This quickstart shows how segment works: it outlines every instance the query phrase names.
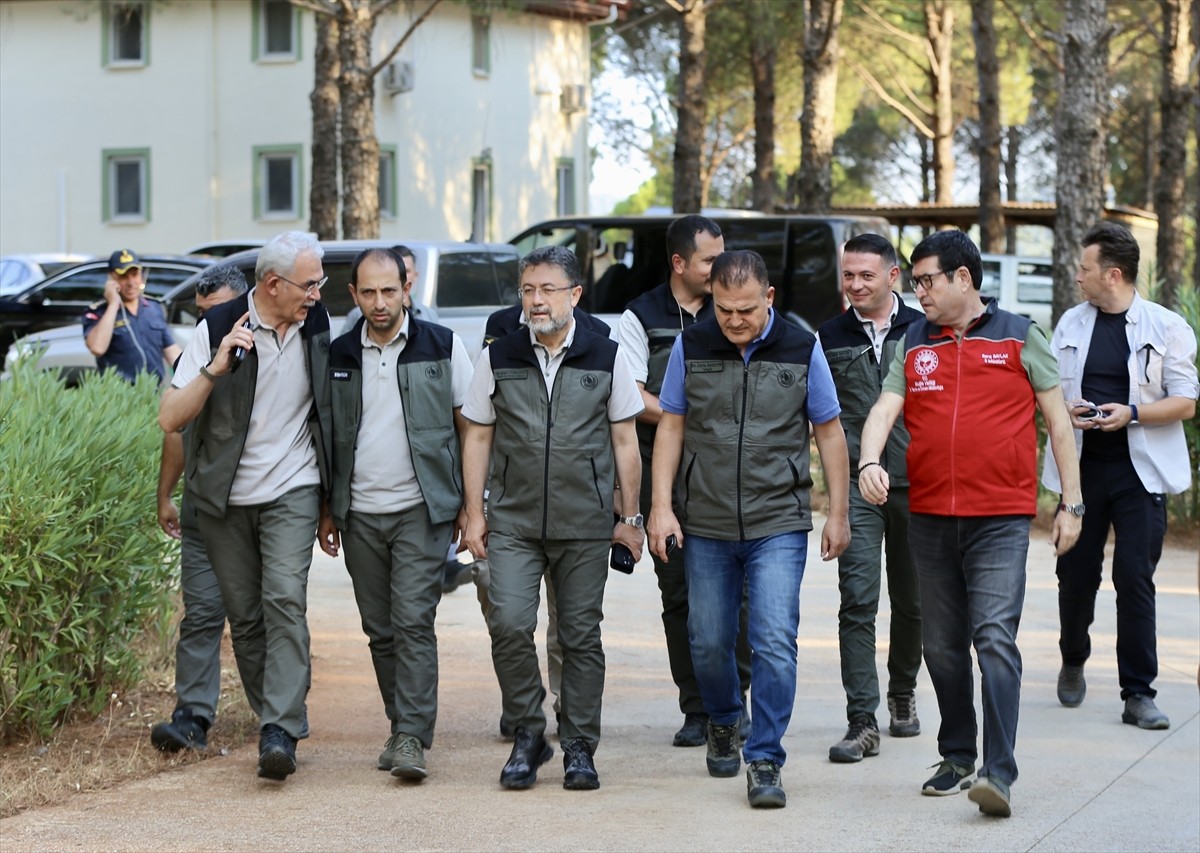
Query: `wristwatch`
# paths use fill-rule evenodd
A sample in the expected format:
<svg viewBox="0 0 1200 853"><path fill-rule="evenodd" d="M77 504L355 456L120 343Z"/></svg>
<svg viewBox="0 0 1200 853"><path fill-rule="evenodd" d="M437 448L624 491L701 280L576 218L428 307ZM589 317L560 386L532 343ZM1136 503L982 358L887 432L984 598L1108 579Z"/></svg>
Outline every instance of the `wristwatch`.
<svg viewBox="0 0 1200 853"><path fill-rule="evenodd" d="M633 516L621 516L620 521L625 524L636 527L642 528L644 519L642 514L639 513Z"/></svg>
<svg viewBox="0 0 1200 853"><path fill-rule="evenodd" d="M1076 517L1083 517L1085 513L1085 504L1081 503L1073 504L1060 503L1058 506L1058 511L1064 511Z"/></svg>

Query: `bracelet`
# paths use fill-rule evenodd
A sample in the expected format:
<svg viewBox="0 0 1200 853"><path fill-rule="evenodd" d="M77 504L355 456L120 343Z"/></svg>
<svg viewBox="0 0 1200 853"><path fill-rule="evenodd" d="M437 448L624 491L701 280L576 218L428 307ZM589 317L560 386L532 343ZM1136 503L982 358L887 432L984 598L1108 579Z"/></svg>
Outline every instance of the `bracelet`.
<svg viewBox="0 0 1200 853"><path fill-rule="evenodd" d="M1140 424L1139 417L1138 408L1136 404L1130 404L1131 416L1129 424L1132 425L1136 424Z"/></svg>
<svg viewBox="0 0 1200 853"><path fill-rule="evenodd" d="M881 463L877 461L874 461L861 464L857 471L861 474L863 470L869 467L874 466L882 467Z"/></svg>
<svg viewBox="0 0 1200 853"><path fill-rule="evenodd" d="M217 377L210 373L207 368L207 365L202 365L199 370L199 374L215 384Z"/></svg>

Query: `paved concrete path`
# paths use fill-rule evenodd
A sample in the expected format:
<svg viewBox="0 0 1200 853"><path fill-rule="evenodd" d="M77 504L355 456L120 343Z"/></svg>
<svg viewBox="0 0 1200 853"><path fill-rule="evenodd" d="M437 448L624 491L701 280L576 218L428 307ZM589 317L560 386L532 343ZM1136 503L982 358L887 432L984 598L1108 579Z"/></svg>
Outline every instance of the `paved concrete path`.
<svg viewBox="0 0 1200 853"><path fill-rule="evenodd" d="M836 566L810 558L803 586L799 684L795 714L785 740L787 809L754 812L746 804L744 777L713 779L706 774L703 749L672 749L670 739L681 720L667 670L655 579L644 564L631 576L610 576L604 630L608 661L603 740L596 759L603 786L598 792L563 791L559 750L532 790L508 793L496 781L510 747L496 735L499 703L486 632L470 585L446 597L440 607L441 711L427 782L406 785L373 768L387 729L347 577L341 563L316 554L310 584L314 681L310 702L313 737L300 745L300 771L283 785L259 781L252 745L216 759L0 821L0 849L8 853L25 850L689 850L1200 850L1200 699L1197 692L1198 615L1196 550L1168 549L1158 572L1160 706L1173 720L1169 731L1149 732L1121 724L1114 652L1115 604L1110 586L1100 595L1087 701L1079 709L1063 709L1055 699L1057 612L1051 548L1039 533L1031 546L1027 600L1020 637L1025 675L1017 755L1021 770L1010 820L983 817L964 795L933 799L918 794L936 755L937 707L924 672L917 693L924 734L908 740L884 736L880 754L857 765L833 765L826 753L845 728L838 662ZM887 637L885 606L878 633Z"/></svg>

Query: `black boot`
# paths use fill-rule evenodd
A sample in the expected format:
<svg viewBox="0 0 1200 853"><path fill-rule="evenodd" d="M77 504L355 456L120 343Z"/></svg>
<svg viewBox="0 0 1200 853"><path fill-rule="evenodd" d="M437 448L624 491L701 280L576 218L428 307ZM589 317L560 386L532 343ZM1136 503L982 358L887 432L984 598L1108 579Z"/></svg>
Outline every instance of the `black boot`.
<svg viewBox="0 0 1200 853"><path fill-rule="evenodd" d="M538 768L552 757L553 750L546 741L543 735L534 735L523 726L516 729L514 745L509 759L502 771L499 782L503 787L511 789L523 789L532 786L536 781Z"/></svg>

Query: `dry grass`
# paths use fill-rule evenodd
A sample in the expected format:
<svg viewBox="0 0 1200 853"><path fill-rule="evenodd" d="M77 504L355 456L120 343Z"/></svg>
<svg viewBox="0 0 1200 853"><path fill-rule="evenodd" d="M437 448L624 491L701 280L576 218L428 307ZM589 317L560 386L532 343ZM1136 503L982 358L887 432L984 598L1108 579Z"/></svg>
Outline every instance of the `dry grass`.
<svg viewBox="0 0 1200 853"><path fill-rule="evenodd" d="M227 634L221 655L230 665L223 669L221 699L217 723L209 733L207 753L160 753L150 744L149 731L154 722L169 719L174 708L173 673L170 663L149 670L142 684L128 693L111 696L107 711L94 720L76 720L62 727L51 740L0 746L0 819L32 807L54 804L81 792L109 788L125 781L150 776L166 770L200 762L213 755L221 755L257 736L257 718L249 709L234 668Z"/></svg>

